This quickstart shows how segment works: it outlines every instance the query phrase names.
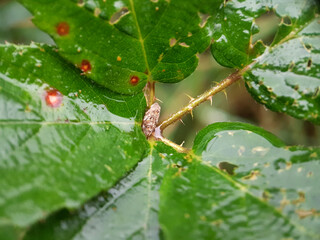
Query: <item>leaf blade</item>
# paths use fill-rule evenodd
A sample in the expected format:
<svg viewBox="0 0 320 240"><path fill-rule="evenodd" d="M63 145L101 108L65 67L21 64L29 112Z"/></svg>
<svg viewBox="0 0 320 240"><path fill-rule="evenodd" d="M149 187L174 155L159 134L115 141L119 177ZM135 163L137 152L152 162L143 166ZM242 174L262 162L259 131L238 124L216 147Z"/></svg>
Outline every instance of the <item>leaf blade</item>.
<svg viewBox="0 0 320 240"><path fill-rule="evenodd" d="M0 51L7 61L2 58L0 64L0 95L9 101L2 101L0 125L2 147L1 152L1 165L0 169L3 179L1 183L1 205L0 210L1 224L15 224L23 227L62 207L75 208L102 190L110 188L115 182L140 161L144 154L147 145L145 137L141 130L140 123L145 106L144 95L140 94L135 96L124 96L113 93L90 82L71 66L67 64L54 52L53 48L42 45L34 45L30 47L9 45L0 47ZM60 105L56 107L49 106L47 95L53 89L58 89L62 97ZM57 99L55 94L52 99Z"/></svg>
<svg viewBox="0 0 320 240"><path fill-rule="evenodd" d="M311 0L294 2L277 0L256 2L249 0L245 1L227 1L220 9L216 17L211 19L209 27L213 32L214 41L212 45L211 51L216 60L222 65L234 68L248 68L249 70L244 75L247 89L257 102L261 103L273 111L286 113L296 118L308 120L319 125L319 91L320 87L319 58L320 27L318 14L319 7L316 1ZM261 16L272 11L281 19L275 38L270 46L265 46L261 40L253 41L254 36L259 30L255 22Z"/></svg>
<svg viewBox="0 0 320 240"><path fill-rule="evenodd" d="M171 239L185 238L190 239L226 239L236 239L240 237L248 239L279 239L283 238L304 239L318 239L320 234L318 229L319 219L316 215L319 211L316 200L320 193L316 189L317 170L320 166L319 149L286 147L275 137L262 130L247 124L235 123L216 123L202 130L197 137L193 150L196 155L190 156L189 163L183 163L184 172L176 168L171 168L164 177L163 184L160 190L160 219L166 238ZM234 175L226 168L234 167ZM307 175L308 171L312 172L312 178ZM309 216L303 216L305 212Z"/></svg>
<svg viewBox="0 0 320 240"><path fill-rule="evenodd" d="M206 29L199 26L200 18L198 14L199 2L178 0L172 1L151 1L147 0L141 1L126 0L120 3L114 0L106 2L97 0L93 1L85 1L78 5L73 1L48 1L20 0L34 15L34 22L37 26L51 35L59 47L59 51L62 56L80 68L84 59L90 63L89 71L85 71L88 77L114 91L127 94L133 94L142 90L147 81L174 82L180 81L192 73L198 64L197 53L204 51L210 42ZM59 24L67 25L68 34L59 34ZM139 77L139 84L130 84L130 78ZM170 39L175 39L177 44L170 46ZM113 16L117 16L117 21L112 22ZM174 23L173 19L177 19L179 24Z"/></svg>
<svg viewBox="0 0 320 240"><path fill-rule="evenodd" d="M319 44L320 36L320 30L319 17L315 19L302 28L293 38L274 45L267 50L266 54L257 59L251 70L244 75L247 85L248 90L257 101L265 105L272 110L280 112L284 112L294 117L311 121L316 124L320 124L319 101L320 75L319 69L320 63L318 58L320 46Z"/></svg>
<svg viewBox="0 0 320 240"><path fill-rule="evenodd" d="M27 233L25 239L46 239L51 240L58 239L62 240L67 239L126 239L134 238L147 239L160 239L161 234L159 227L158 218L159 190L162 179L167 166L179 161L186 154L180 154L161 143L155 145L151 145L149 151L149 155L145 157L132 172L106 193L85 204L84 208L80 209L76 213L71 213L64 210L53 215L44 223L39 223L33 226Z"/></svg>

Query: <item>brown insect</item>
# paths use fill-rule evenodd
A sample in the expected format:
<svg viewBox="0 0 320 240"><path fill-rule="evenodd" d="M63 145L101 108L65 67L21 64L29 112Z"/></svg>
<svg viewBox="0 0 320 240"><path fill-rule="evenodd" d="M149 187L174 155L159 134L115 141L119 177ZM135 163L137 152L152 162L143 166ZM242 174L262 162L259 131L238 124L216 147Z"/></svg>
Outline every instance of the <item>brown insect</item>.
<svg viewBox="0 0 320 240"><path fill-rule="evenodd" d="M145 114L144 119L143 117L142 128L143 132L147 137L151 136L155 129L157 124L158 124L158 120L160 115L161 108L159 104L157 103L153 103L150 108Z"/></svg>

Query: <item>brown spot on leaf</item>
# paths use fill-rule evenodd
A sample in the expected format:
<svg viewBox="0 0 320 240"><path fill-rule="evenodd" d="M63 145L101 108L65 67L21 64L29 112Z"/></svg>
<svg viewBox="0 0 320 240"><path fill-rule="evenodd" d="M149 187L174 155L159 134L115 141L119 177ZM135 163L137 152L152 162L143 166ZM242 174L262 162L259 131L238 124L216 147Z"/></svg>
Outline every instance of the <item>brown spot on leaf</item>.
<svg viewBox="0 0 320 240"><path fill-rule="evenodd" d="M169 43L170 47L173 47L177 42L178 41L174 38L170 38L172 39L169 39Z"/></svg>
<svg viewBox="0 0 320 240"><path fill-rule="evenodd" d="M186 48L189 48L190 46L184 42L180 42L179 45Z"/></svg>
<svg viewBox="0 0 320 240"><path fill-rule="evenodd" d="M209 14L200 13L200 11L198 14L200 18L200 21L199 26L202 28L206 25L207 21L210 16Z"/></svg>
<svg viewBox="0 0 320 240"><path fill-rule="evenodd" d="M85 73L91 70L92 68L90 62L87 60L82 60L81 65L81 67L80 67L83 72Z"/></svg>
<svg viewBox="0 0 320 240"><path fill-rule="evenodd" d="M305 202L305 194L303 192L299 192L298 195L300 196L296 199L291 201L293 205L294 204L295 205Z"/></svg>
<svg viewBox="0 0 320 240"><path fill-rule="evenodd" d="M243 179L248 180L252 180L252 181L257 179L257 178L260 174L261 173L257 170L252 170L250 174L244 177L243 178Z"/></svg>
<svg viewBox="0 0 320 240"><path fill-rule="evenodd" d="M45 97L46 104L51 107L54 108L60 107L62 103L63 96L58 90L54 89L51 89L47 91Z"/></svg>
<svg viewBox="0 0 320 240"><path fill-rule="evenodd" d="M269 192L265 191L262 193L262 197L264 201L268 201L269 200L271 196Z"/></svg>
<svg viewBox="0 0 320 240"><path fill-rule="evenodd" d="M139 77L135 76L132 76L130 79L130 84L134 86L138 84L139 80L140 80Z"/></svg>
<svg viewBox="0 0 320 240"><path fill-rule="evenodd" d="M69 24L65 22L61 22L56 26L56 30L58 34L58 35L63 36L68 35L70 30Z"/></svg>
<svg viewBox="0 0 320 240"><path fill-rule="evenodd" d="M296 214L298 214L299 218L302 219L303 219L310 216L318 216L320 215L319 211L318 213L317 210L313 209L309 210L305 210L300 209L296 210Z"/></svg>

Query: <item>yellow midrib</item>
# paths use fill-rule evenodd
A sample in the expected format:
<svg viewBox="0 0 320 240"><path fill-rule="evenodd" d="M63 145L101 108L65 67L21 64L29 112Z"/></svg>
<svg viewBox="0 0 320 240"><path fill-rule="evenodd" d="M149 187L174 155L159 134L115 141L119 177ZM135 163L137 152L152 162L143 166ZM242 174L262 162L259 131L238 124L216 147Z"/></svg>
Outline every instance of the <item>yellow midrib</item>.
<svg viewBox="0 0 320 240"><path fill-rule="evenodd" d="M148 77L148 82L150 79L150 77L151 75L149 66L146 52L144 44L144 39L142 37L141 31L140 27L138 23L137 17L134 6L133 0L129 0L133 17L136 24L137 29L138 33L139 40L141 44L142 48L142 50L144 58L146 65Z"/></svg>

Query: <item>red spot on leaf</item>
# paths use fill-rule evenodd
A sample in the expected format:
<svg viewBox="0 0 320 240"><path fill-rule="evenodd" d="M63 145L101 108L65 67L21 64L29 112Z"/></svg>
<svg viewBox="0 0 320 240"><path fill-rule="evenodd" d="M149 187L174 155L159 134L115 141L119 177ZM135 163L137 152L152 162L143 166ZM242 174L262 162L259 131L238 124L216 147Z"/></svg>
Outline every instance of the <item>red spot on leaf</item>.
<svg viewBox="0 0 320 240"><path fill-rule="evenodd" d="M61 36L64 36L69 34L69 30L70 30L69 24L65 22L62 22L58 24L56 28L57 33Z"/></svg>
<svg viewBox="0 0 320 240"><path fill-rule="evenodd" d="M87 60L82 60L81 65L81 69L83 72L87 72L91 70L92 68L90 62Z"/></svg>
<svg viewBox="0 0 320 240"><path fill-rule="evenodd" d="M63 96L58 90L54 89L51 89L47 91L45 97L46 104L51 107L54 108L60 107L62 103Z"/></svg>
<svg viewBox="0 0 320 240"><path fill-rule="evenodd" d="M140 80L139 77L135 76L132 76L130 80L130 84L134 86L138 84L139 80Z"/></svg>

